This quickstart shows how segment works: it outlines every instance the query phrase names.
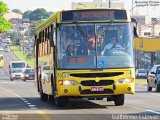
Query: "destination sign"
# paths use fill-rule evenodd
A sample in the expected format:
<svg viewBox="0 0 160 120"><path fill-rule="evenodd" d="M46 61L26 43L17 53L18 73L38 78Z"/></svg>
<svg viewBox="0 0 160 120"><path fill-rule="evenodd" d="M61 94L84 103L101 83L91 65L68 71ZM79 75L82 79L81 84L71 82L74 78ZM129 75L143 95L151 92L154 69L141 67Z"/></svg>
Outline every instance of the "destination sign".
<svg viewBox="0 0 160 120"><path fill-rule="evenodd" d="M80 63L88 63L89 62L89 58L88 57L86 58L69 58L68 61L69 64Z"/></svg>
<svg viewBox="0 0 160 120"><path fill-rule="evenodd" d="M66 11L62 12L61 16L61 20L62 22L73 21L81 21L96 20L127 20L127 15L125 10L109 10L100 9L96 10L82 10Z"/></svg>

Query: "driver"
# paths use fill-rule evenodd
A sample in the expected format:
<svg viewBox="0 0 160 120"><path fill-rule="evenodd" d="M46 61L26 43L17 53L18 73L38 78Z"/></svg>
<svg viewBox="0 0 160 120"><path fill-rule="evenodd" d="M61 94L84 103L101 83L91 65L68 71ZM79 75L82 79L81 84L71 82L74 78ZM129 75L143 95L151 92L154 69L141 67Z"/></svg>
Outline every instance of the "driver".
<svg viewBox="0 0 160 120"><path fill-rule="evenodd" d="M102 56L103 55L108 51L110 51L114 49L122 49L122 46L121 45L117 43L117 40L115 36L112 36L111 39L110 43L107 44L104 48L102 52Z"/></svg>

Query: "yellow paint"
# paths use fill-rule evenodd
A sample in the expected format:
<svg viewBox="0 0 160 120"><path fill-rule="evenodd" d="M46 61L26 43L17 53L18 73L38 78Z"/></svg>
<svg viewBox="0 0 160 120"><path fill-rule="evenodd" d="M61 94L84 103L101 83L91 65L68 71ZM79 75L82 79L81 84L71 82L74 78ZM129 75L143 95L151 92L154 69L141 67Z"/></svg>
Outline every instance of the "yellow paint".
<svg viewBox="0 0 160 120"><path fill-rule="evenodd" d="M46 115L48 114L44 111L42 110L36 110L37 113L40 114L43 119L44 120L54 120L48 116L50 115Z"/></svg>
<svg viewBox="0 0 160 120"><path fill-rule="evenodd" d="M134 38L134 46L136 50L140 50L150 52L157 52L155 51L160 50L160 38L151 38L137 37L139 38Z"/></svg>
<svg viewBox="0 0 160 120"><path fill-rule="evenodd" d="M58 70L57 73L57 82L58 96L92 96L109 95L127 94L134 94L135 92L135 74L132 74L132 73L134 70L134 68L129 68L131 69L111 69L100 71L92 72L89 70L69 70L71 71L63 70ZM80 94L79 87L80 85L82 90L91 89L91 86L81 86L81 81L86 81L88 80L94 80L98 82L101 80L114 80L115 86L116 84L116 89L113 94ZM106 77L97 77L87 78L76 77L68 75L66 76L66 72L70 74L76 74L91 73L95 73L99 72L100 73L117 72L122 72L123 70L124 74L118 76ZM60 81L63 80L72 80L77 81L78 84L74 86L63 86L59 84L59 80ZM122 78L132 78L132 83L128 84L119 84L115 83ZM104 89L109 89L113 90L113 85L106 85L108 86L103 86ZM69 91L66 93L64 93L65 88L66 89ZM127 88L130 87L131 89L131 91L128 91Z"/></svg>

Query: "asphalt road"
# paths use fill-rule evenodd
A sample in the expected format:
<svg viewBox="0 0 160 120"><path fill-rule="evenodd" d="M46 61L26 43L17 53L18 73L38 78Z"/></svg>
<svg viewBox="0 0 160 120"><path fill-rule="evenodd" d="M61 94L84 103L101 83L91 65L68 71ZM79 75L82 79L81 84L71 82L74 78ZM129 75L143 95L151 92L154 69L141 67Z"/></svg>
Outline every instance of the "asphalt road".
<svg viewBox="0 0 160 120"><path fill-rule="evenodd" d="M113 102L107 102L106 99L102 100L93 100L89 101L84 99L74 99L70 100L69 104L63 108L59 108L55 106L53 102L42 102L40 99L35 87L34 82L29 80L25 82L18 80L11 81L8 79L8 67L7 69L8 63L12 60L16 60L15 56L10 52L8 53L3 53L6 61L5 67L1 68L0 81L0 119L4 120L6 118L14 118L17 120L73 120L94 120L98 119L98 120L121 119L129 120L136 119L142 119L142 118L146 120L151 119L155 120L160 119L160 93L152 92L148 93L146 90L147 86L144 84L140 84L136 85L136 93L133 95L125 95L125 104L122 106L115 106Z"/></svg>
<svg viewBox="0 0 160 120"><path fill-rule="evenodd" d="M11 61L17 61L18 60L16 56L14 55L12 51L8 51L10 52L1 52L2 55L3 53L5 64L3 68L0 68L0 80L9 79L9 71L8 67Z"/></svg>

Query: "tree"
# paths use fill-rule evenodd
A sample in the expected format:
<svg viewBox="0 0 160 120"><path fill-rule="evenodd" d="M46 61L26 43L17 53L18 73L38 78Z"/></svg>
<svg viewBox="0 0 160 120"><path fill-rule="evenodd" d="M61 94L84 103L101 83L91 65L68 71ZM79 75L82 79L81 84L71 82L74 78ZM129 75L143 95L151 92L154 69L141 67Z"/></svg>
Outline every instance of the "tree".
<svg viewBox="0 0 160 120"><path fill-rule="evenodd" d="M31 21L35 21L48 18L46 10L43 8L39 8L35 10L30 14L30 19Z"/></svg>
<svg viewBox="0 0 160 120"><path fill-rule="evenodd" d="M2 2L0 2L0 33L9 31L9 30L12 26L12 24L7 20L2 16L5 15L8 11L7 4L6 4Z"/></svg>
<svg viewBox="0 0 160 120"><path fill-rule="evenodd" d="M30 10L23 13L23 18L28 18L29 19L30 18L30 14L33 12Z"/></svg>
<svg viewBox="0 0 160 120"><path fill-rule="evenodd" d="M21 10L17 9L13 9L12 12L14 12L18 14L22 14L21 15L23 14Z"/></svg>
<svg viewBox="0 0 160 120"><path fill-rule="evenodd" d="M16 43L18 39L19 40L22 40L23 39L23 35L19 32L13 32L11 33L10 34L10 38L13 43Z"/></svg>

